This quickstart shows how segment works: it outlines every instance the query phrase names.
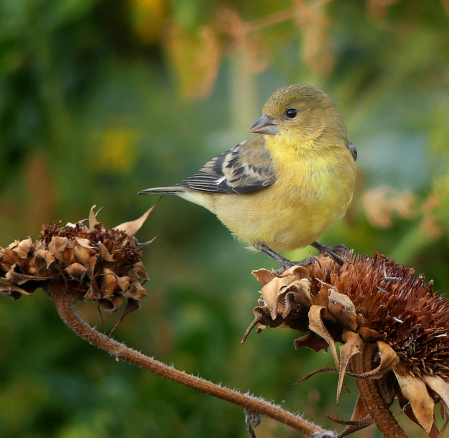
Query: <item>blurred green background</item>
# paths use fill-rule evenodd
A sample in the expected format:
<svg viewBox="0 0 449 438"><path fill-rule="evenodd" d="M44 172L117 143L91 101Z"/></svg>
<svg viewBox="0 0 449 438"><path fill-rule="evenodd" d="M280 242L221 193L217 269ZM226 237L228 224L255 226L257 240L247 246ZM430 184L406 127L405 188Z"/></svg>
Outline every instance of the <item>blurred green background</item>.
<svg viewBox="0 0 449 438"><path fill-rule="evenodd" d="M1 0L0 7L0 207L1 245L6 246L16 238L37 237L43 222L73 222L87 217L91 205L104 206L98 218L109 227L139 217L158 197L138 197L135 193L145 188L177 182L198 169L204 162L250 136L248 129L259 116L262 104L275 89L289 84L306 82L323 89L335 99L347 122L350 140L357 146L359 174L354 201L345 219L320 238L327 245L343 242L361 253L381 252L435 279L436 288L449 292L449 260L449 4L448 0L296 0L292 2L236 0L223 3L216 0ZM351 394L343 393L340 406L335 406L337 375L321 375L295 387L290 385L316 368L333 365L330 354L294 350L295 331L278 329L251 335L242 347L239 340L252 319L252 308L257 305L259 285L251 274L252 269L277 267L267 257L245 250L208 211L177 198L164 197L138 235L141 242L160 235L144 252L144 262L151 278L141 310L126 318L114 336L139 350L186 371L239 390L264 396L329 428L342 430L321 415L325 413L348 420L358 393L350 381ZM0 436L4 438L203 437L246 437L242 410L111 358L75 336L61 323L46 296L41 291L15 302L3 297L0 309ZM79 314L105 333L111 329L119 315L106 315L103 324L94 303L78 305ZM260 437L292 437L300 434L266 419L258 429ZM373 426L355 436L380 437ZM288 255L295 259L309 255L309 248ZM397 418L406 426L411 424L396 406ZM411 436L425 436L414 426L406 427Z"/></svg>

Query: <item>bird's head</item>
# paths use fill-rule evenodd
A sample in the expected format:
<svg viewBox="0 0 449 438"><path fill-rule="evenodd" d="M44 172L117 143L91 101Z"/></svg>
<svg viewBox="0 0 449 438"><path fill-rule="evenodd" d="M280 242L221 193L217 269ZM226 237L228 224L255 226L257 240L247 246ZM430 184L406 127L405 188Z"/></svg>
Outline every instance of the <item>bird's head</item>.
<svg viewBox="0 0 449 438"><path fill-rule="evenodd" d="M299 141L313 142L318 139L330 140L329 136L346 142L347 133L343 119L340 112L330 96L312 86L305 84L299 84L281 88L272 94L263 107L263 116L251 127L250 132L268 135L285 135Z"/></svg>

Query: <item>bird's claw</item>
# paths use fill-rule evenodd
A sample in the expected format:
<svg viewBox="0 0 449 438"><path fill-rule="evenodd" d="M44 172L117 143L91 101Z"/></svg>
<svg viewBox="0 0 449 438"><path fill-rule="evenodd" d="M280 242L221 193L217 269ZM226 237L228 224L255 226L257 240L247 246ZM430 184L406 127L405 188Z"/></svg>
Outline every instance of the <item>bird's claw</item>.
<svg viewBox="0 0 449 438"><path fill-rule="evenodd" d="M286 259L282 264L282 267L275 271L275 273L279 275L283 273L285 270L289 269L294 266L307 266L311 264L318 263L321 268L321 264L318 258L314 256L312 256L305 259L298 261L291 261Z"/></svg>
<svg viewBox="0 0 449 438"><path fill-rule="evenodd" d="M330 246L323 245L317 242L315 242L311 245L314 247L318 250L320 254L327 255L330 257L337 263L341 266L344 264L344 260L337 254L342 254L347 253L348 249L345 245L341 243L333 247L328 247Z"/></svg>

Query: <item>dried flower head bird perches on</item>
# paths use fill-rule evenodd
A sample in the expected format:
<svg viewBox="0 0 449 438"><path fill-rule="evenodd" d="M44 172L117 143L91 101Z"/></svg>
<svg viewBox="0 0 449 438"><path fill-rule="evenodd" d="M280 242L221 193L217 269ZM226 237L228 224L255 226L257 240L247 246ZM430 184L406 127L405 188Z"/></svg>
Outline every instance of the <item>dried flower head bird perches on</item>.
<svg viewBox="0 0 449 438"><path fill-rule="evenodd" d="M244 341L254 325L258 325L258 332L267 327L289 327L306 334L295 341L295 348L307 347L317 351L330 348L339 374L337 390L337 404L339 399L344 377L355 377L360 394L351 421L332 420L348 426L338 437L343 437L374 423L386 438L405 438L405 434L389 410L396 396L403 411L432 438L442 437L449 421L449 302L440 294L432 291L432 282L426 283L424 276L415 277L413 268L398 265L392 260L378 254L373 258L347 254L343 267L328 258L320 258L320 262L303 267L297 266L278 274L264 269L253 272L263 285L259 306L254 309L255 318L245 334ZM440 402L444 425L438 431L433 408ZM338 356L336 342L342 343ZM330 370L322 369L315 372Z"/></svg>

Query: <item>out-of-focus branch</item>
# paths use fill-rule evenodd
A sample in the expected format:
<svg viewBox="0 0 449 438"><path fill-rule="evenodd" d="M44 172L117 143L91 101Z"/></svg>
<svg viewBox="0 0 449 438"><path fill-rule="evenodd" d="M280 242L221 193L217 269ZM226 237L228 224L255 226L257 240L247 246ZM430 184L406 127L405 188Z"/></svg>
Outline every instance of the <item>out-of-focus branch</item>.
<svg viewBox="0 0 449 438"><path fill-rule="evenodd" d="M178 370L159 361L134 350L98 332L83 321L74 313L70 303L72 298L65 292L49 285L45 289L52 300L59 315L69 328L91 344L115 356L117 360L123 360L142 368L147 369L157 374L181 384L232 403L251 411L256 412L274 419L295 429L308 436L332 436L333 434L279 407L258 398L240 393Z"/></svg>

